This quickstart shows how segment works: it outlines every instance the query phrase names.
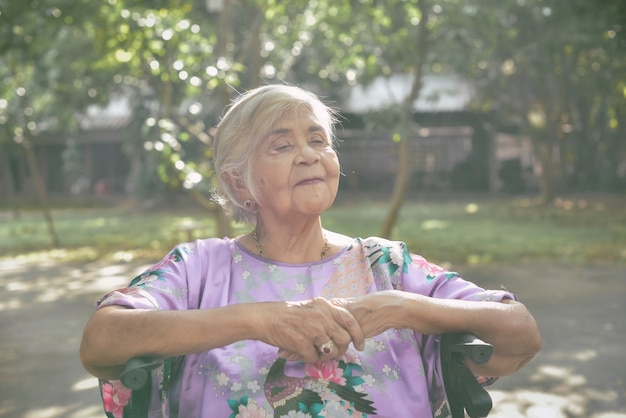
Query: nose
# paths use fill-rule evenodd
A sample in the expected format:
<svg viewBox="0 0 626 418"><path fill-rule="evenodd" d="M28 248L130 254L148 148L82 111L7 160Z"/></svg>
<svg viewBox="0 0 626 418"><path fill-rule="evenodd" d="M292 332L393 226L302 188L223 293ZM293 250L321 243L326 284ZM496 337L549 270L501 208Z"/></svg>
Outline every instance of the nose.
<svg viewBox="0 0 626 418"><path fill-rule="evenodd" d="M319 154L310 144L306 143L305 145L300 146L297 154L296 161L297 164L302 164L307 165L312 164L320 160L321 158Z"/></svg>

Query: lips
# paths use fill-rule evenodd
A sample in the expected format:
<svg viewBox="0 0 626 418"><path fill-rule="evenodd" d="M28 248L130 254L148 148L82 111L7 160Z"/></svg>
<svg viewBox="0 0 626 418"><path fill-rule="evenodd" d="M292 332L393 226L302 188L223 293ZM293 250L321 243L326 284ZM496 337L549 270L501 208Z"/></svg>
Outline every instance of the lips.
<svg viewBox="0 0 626 418"><path fill-rule="evenodd" d="M309 185L310 185L325 181L324 180L324 179L320 177L313 177L298 181L300 182L296 183L296 186Z"/></svg>

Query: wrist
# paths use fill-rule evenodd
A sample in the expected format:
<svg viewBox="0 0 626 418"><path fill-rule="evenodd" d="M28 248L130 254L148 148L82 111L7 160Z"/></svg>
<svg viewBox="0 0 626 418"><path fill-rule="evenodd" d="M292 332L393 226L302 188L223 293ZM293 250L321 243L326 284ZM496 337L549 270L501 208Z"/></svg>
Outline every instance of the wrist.
<svg viewBox="0 0 626 418"><path fill-rule="evenodd" d="M244 317L242 325L246 331L247 336L246 339L261 341L265 340L266 331L265 330L269 323L266 313L269 310L271 310L274 303L270 302L261 302L259 303L253 303L243 304L243 317Z"/></svg>
<svg viewBox="0 0 626 418"><path fill-rule="evenodd" d="M381 291L352 299L348 305L349 310L357 320L364 331L367 338L377 335L389 329L396 328L402 328L404 323L403 319L404 315L403 301L401 295L402 292L392 291Z"/></svg>
<svg viewBox="0 0 626 418"><path fill-rule="evenodd" d="M385 301L380 310L389 323L389 328L400 329L411 328L412 320L411 322L412 312L415 308L416 301L408 297L403 291L393 291L384 296Z"/></svg>

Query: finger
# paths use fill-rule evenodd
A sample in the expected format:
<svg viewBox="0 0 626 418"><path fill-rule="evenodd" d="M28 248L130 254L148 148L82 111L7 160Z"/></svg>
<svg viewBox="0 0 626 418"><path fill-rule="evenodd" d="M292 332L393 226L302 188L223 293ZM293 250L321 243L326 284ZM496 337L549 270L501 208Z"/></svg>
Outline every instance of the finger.
<svg viewBox="0 0 626 418"><path fill-rule="evenodd" d="M298 346L294 351L299 357L297 358L307 363L311 363L319 361L321 358L326 356L321 352L319 348L326 342L330 340L330 337L323 335L322 337L318 337L311 340L310 338L307 342L303 342L303 344Z"/></svg>
<svg viewBox="0 0 626 418"><path fill-rule="evenodd" d="M278 352L278 357L282 358L289 361L296 361L301 360L301 356L298 353L294 352L284 349L280 348Z"/></svg>
<svg viewBox="0 0 626 418"><path fill-rule="evenodd" d="M327 330L327 334L331 337L325 341L331 341L336 349L336 356L339 357L344 355L349 348L352 341L352 337L343 327L338 324L334 324Z"/></svg>
<svg viewBox="0 0 626 418"><path fill-rule="evenodd" d="M296 348L296 352L285 348L279 348L278 353L278 357L282 358L289 361L302 361L306 363L312 363L316 362L320 359L321 355L317 347L308 343L305 348Z"/></svg>
<svg viewBox="0 0 626 418"><path fill-rule="evenodd" d="M312 304L321 304L329 308L332 318L341 330L331 329L327 331L336 343L343 348L342 352L346 351L350 341L354 343L356 349L362 351L364 348L364 343L365 337L360 325L357 320L347 308L342 306L347 302L335 299L330 300L320 297L312 299ZM347 337L343 334L347 332ZM344 340L344 337L349 341Z"/></svg>
<svg viewBox="0 0 626 418"><path fill-rule="evenodd" d="M357 350L362 351L364 348L364 335L360 325L351 313L346 309L342 307L336 306L333 311L333 315L335 320L350 336L350 338L354 345Z"/></svg>
<svg viewBox="0 0 626 418"><path fill-rule="evenodd" d="M325 343L323 344L318 347L318 351L320 352L320 356L330 356L336 349L335 343L334 343L332 339L330 339Z"/></svg>
<svg viewBox="0 0 626 418"><path fill-rule="evenodd" d="M325 334L324 336L314 338L312 342L313 342L314 347L317 352L320 359L327 359L337 357L339 352L341 351L341 348L337 346L334 340L330 336ZM341 329L340 326L336 328Z"/></svg>

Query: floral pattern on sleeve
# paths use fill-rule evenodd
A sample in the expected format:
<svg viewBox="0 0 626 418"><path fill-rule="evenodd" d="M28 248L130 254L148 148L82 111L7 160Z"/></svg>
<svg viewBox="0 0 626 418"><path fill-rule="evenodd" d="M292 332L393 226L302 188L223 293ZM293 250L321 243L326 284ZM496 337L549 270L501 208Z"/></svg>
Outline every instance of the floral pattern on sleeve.
<svg viewBox="0 0 626 418"><path fill-rule="evenodd" d="M136 277L130 282L129 287L137 286L141 287L144 286L148 286L153 282L159 280L164 282L165 280L163 276L166 270L166 267L174 263L182 261L186 255L190 253L190 246L183 244L176 247L165 257L160 261Z"/></svg>
<svg viewBox="0 0 626 418"><path fill-rule="evenodd" d="M102 396L104 409L108 416L115 418L123 418L124 409L131 399L132 395L132 391L124 386L120 381L101 381L101 394Z"/></svg>
<svg viewBox="0 0 626 418"><path fill-rule="evenodd" d="M151 288L180 299L186 296L184 289L174 288L168 288L165 276L174 264L183 261L186 255L190 254L193 250L188 244L181 244L176 247L164 258L131 280L128 287L110 292L97 302L98 309L106 306L119 304L121 300L131 297L137 302L136 308L142 307L148 309L159 309L163 308L155 296L150 292ZM132 410L132 414L136 414L134 403L135 399L133 390L127 388L118 380L101 380L99 384L106 416L110 418L122 418ZM165 359L160 367L152 371L153 380L157 383L161 404L164 408L168 405L169 389L169 382L172 376L173 365L179 363L182 357ZM168 416L169 412L165 409L162 416Z"/></svg>
<svg viewBox="0 0 626 418"><path fill-rule="evenodd" d="M411 262L411 255L404 243L392 243L391 241L379 240L365 243L366 255L370 262L371 268L375 271L381 268L386 269L385 275L392 276L408 272L408 266Z"/></svg>

